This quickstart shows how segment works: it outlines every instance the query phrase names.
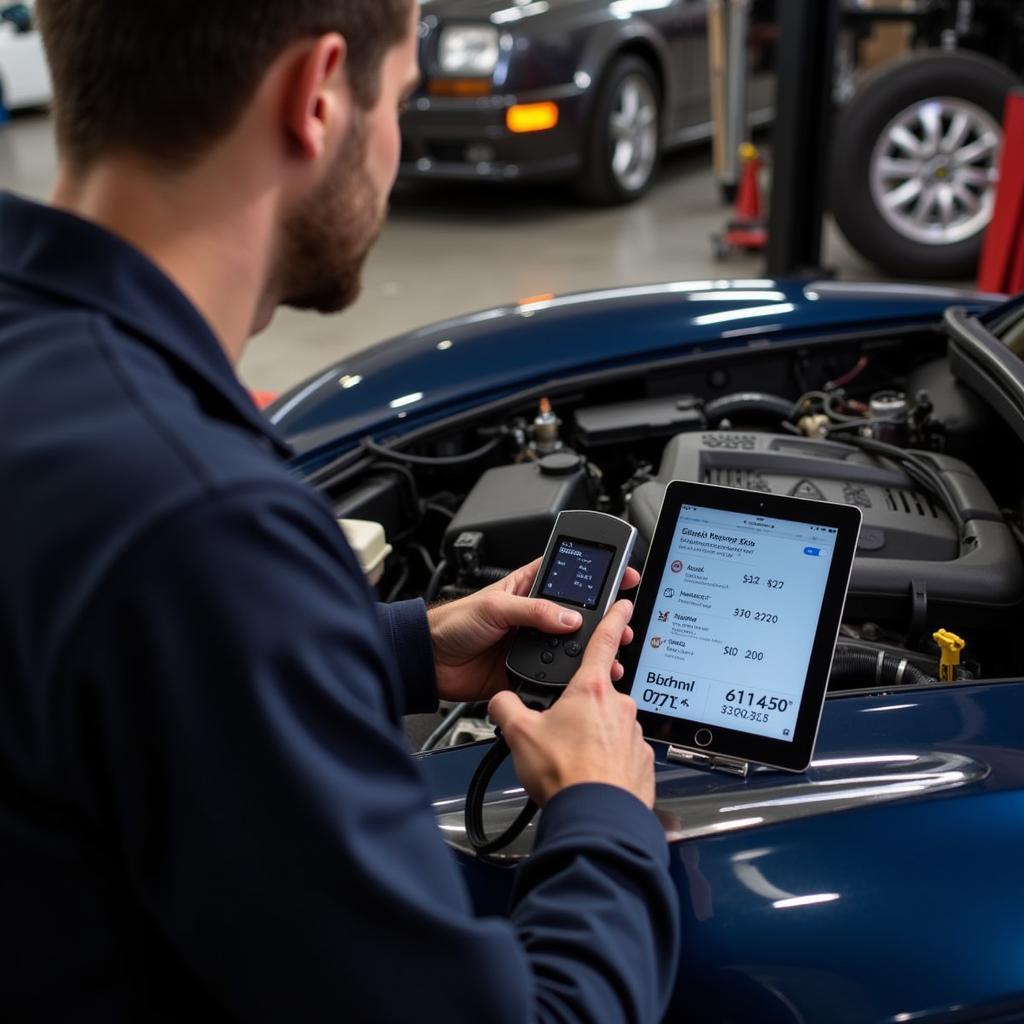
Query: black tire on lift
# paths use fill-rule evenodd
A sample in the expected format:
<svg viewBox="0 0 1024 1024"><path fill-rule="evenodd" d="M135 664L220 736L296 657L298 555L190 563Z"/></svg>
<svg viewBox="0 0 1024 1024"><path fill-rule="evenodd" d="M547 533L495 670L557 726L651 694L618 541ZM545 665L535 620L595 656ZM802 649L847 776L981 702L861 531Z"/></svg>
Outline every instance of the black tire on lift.
<svg viewBox="0 0 1024 1024"><path fill-rule="evenodd" d="M581 176L575 183L575 191L580 197L589 202L607 205L626 203L641 197L648 191L654 179L660 162L661 150L661 125L663 102L661 88L654 71L647 61L634 55L624 55L616 58L610 65L601 81L584 145L584 167ZM658 105L658 151L651 172L640 187L626 190L615 176L612 166L612 141L610 131L610 118L617 93L624 80L634 73L646 78Z"/></svg>
<svg viewBox="0 0 1024 1024"><path fill-rule="evenodd" d="M962 51L951 53L928 51L903 57L868 77L837 121L834 137L831 206L838 225L850 244L865 258L894 277L969 278L975 274L984 234L983 229L961 242L932 246L904 236L884 219L872 195L870 184L870 163L875 146L887 125L903 110L930 97L950 97L971 101L1001 123L1007 92L1020 81L1005 65L978 54Z"/></svg>

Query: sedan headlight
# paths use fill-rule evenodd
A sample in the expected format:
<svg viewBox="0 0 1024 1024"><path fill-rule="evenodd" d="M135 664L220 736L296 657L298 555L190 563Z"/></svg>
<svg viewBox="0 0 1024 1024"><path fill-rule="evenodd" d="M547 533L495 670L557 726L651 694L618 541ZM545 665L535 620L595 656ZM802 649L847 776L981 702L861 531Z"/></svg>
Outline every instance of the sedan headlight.
<svg viewBox="0 0 1024 1024"><path fill-rule="evenodd" d="M496 68L499 57L499 37L497 29L487 26L454 26L443 29L439 41L439 61L442 71L447 74L471 76L490 76Z"/></svg>

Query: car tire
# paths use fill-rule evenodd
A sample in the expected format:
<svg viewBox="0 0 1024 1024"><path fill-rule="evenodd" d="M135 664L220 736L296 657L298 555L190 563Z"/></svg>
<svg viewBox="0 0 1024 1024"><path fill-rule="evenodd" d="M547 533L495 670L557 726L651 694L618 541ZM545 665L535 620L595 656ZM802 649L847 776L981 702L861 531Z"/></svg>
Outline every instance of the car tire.
<svg viewBox="0 0 1024 1024"><path fill-rule="evenodd" d="M984 234L992 215L1002 136L1001 124L1006 94L1018 81L1007 67L986 57L967 52L945 53L931 51L910 55L883 68L866 80L837 120L833 153L832 209L839 227L854 249L882 270L897 277L968 278L975 274Z"/></svg>
<svg viewBox="0 0 1024 1024"><path fill-rule="evenodd" d="M610 205L634 201L649 190L661 158L661 90L654 71L648 62L636 56L627 55L615 58L601 81L584 145L584 170L576 185L577 194L589 202Z"/></svg>

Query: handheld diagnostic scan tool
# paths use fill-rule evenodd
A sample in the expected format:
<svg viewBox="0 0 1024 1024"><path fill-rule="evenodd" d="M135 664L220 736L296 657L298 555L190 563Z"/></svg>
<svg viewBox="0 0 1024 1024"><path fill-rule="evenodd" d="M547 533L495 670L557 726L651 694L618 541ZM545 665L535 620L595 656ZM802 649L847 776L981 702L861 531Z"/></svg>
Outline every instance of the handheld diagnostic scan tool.
<svg viewBox="0 0 1024 1024"><path fill-rule="evenodd" d="M676 480L668 486L635 604L633 644L620 655L626 672L617 687L634 697L645 737L669 743L671 760L746 775L750 762L801 772L811 762L861 523L861 510L852 506Z"/></svg>
<svg viewBox="0 0 1024 1024"><path fill-rule="evenodd" d="M558 698L579 667L580 659L595 629L617 597L638 531L616 517L592 511L566 511L558 514L529 597L547 599L580 612L584 622L573 634L549 635L533 629L521 629L516 632L506 663L509 677L522 701L536 710L545 710ZM500 735L478 766L467 793L465 813L467 836L481 858L507 846L524 830L538 810L529 800L513 824L497 837L489 838L483 830L483 805L486 788L499 764L508 756L509 748Z"/></svg>
<svg viewBox="0 0 1024 1024"><path fill-rule="evenodd" d="M614 516L590 511L566 511L558 515L529 597L547 599L578 611L583 617L583 625L574 634L553 636L531 629L520 629L516 635L506 663L508 674L526 704L540 709L551 705L579 667L580 659L594 630L616 599L637 535L636 529Z"/></svg>

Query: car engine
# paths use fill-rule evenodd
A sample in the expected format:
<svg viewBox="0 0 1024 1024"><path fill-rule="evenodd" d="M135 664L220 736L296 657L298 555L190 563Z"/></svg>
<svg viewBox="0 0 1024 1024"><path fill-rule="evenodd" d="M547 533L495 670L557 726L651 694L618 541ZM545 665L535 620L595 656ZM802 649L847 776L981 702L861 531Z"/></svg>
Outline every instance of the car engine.
<svg viewBox="0 0 1024 1024"><path fill-rule="evenodd" d="M380 591L386 599L423 594L428 601L460 597L489 584L540 555L557 513L570 508L591 508L622 516L640 533L634 563L640 569L670 480L687 480L857 505L863 512L863 524L830 689L836 691L936 683L940 656L932 633L948 629L968 642L958 678L992 678L1022 670L1004 637L1024 605L1020 483L1003 469L1019 445L983 401L953 378L942 355L885 362L856 350L846 355L848 369L816 388L759 390L692 387L702 381L722 384L721 373L676 375L540 397L465 431L440 438L403 466L403 456L378 461L360 485L335 501L339 518L368 518L384 523L397 555ZM795 373L792 363L734 373L734 378L806 381L814 366Z"/></svg>

